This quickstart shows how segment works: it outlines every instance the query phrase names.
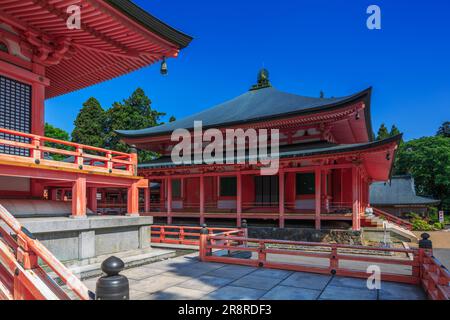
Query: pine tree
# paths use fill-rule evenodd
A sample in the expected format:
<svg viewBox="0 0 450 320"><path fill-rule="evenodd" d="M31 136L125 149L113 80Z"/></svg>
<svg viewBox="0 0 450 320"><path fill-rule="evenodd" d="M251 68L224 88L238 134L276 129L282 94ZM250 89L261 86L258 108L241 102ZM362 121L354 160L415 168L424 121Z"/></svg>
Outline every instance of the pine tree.
<svg viewBox="0 0 450 320"><path fill-rule="evenodd" d="M437 136L441 136L449 138L450 136L450 123L449 121L445 121L439 128L437 134Z"/></svg>
<svg viewBox="0 0 450 320"><path fill-rule="evenodd" d="M83 105L74 123L75 127L72 133L72 141L78 143L90 146L99 147L105 147L106 125L107 122L106 113L96 98L90 97Z"/></svg>
<svg viewBox="0 0 450 320"><path fill-rule="evenodd" d="M124 99L122 103L115 102L112 107L112 108L107 111L108 119L107 129L108 135L106 140L107 142L107 146L113 150L125 152L129 152L130 148L120 140L120 138L114 130L138 130L159 125L160 118L165 115L151 108L151 100L146 95L143 89L137 88L128 99ZM146 151L139 151L139 161L142 163L151 160L155 156L153 153Z"/></svg>
<svg viewBox="0 0 450 320"><path fill-rule="evenodd" d="M384 123L380 125L380 127L377 134L376 140L383 140L389 138L390 136L389 132L386 127Z"/></svg>

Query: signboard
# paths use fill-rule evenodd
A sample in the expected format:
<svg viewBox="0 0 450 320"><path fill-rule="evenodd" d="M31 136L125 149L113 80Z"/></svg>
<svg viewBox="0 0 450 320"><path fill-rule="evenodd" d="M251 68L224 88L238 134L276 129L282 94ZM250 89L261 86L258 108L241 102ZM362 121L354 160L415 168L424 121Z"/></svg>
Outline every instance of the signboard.
<svg viewBox="0 0 450 320"><path fill-rule="evenodd" d="M440 223L444 223L444 211L439 211L439 221Z"/></svg>

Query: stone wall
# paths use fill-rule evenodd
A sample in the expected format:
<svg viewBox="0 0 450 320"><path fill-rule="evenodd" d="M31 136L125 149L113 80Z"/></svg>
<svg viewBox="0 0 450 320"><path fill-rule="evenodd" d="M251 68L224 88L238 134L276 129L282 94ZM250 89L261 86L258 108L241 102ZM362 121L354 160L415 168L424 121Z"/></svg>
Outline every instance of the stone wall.
<svg viewBox="0 0 450 320"><path fill-rule="evenodd" d="M360 245L363 243L361 231L343 230L320 230L301 228L286 228L254 227L250 227L248 230L250 238L286 240L291 241L315 242L334 243L356 245Z"/></svg>
<svg viewBox="0 0 450 320"><path fill-rule="evenodd" d="M37 218L19 219L20 223L29 230L61 261L74 261L87 262L101 255L107 255L125 251L149 248L151 243L150 226L153 222L153 217L101 216L103 217L92 217L80 219L64 218ZM2 224L5 229L7 229L6 225Z"/></svg>

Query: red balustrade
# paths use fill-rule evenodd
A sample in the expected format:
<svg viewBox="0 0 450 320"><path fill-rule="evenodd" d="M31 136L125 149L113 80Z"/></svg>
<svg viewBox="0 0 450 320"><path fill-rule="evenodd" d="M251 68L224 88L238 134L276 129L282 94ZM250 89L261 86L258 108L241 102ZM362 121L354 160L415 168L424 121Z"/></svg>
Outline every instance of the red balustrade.
<svg viewBox="0 0 450 320"><path fill-rule="evenodd" d="M370 265L380 266L381 271L381 280L421 285L430 298L434 300L450 300L449 282L450 278L448 271L425 249L405 249L357 246L337 244L255 239L231 235L201 234L200 238L199 253L201 261L233 264L295 271L337 275L360 278L367 278L371 275L366 268ZM241 258L230 253L250 253L251 258ZM220 254L224 249L228 254Z"/></svg>
<svg viewBox="0 0 450 320"><path fill-rule="evenodd" d="M53 167L57 167L62 169L81 170L131 176L137 174L137 155L114 151L80 144L11 130L0 128L0 133L4 134L9 139L0 139L0 146L15 148L26 151L18 155L4 153L0 153L0 161L9 162L17 165L24 164L28 164ZM14 140L21 140L29 142L20 142ZM57 155L60 157L53 157Z"/></svg>
<svg viewBox="0 0 450 320"><path fill-rule="evenodd" d="M373 207L373 211L374 215L385 219L388 221L398 225L405 228L409 230L412 230L413 228L412 224L409 222L405 220L388 213L379 209Z"/></svg>
<svg viewBox="0 0 450 320"><path fill-rule="evenodd" d="M15 233L15 237L11 236L6 230L0 227L0 259L2 263L0 265L0 300L70 300L66 292L49 277L47 273L38 263L38 259L41 259L52 271L56 273L64 284L76 295L83 300L89 300L90 296L89 292L85 285L68 269L45 247L26 230L21 225L4 207L0 205L0 221L5 222L8 227Z"/></svg>

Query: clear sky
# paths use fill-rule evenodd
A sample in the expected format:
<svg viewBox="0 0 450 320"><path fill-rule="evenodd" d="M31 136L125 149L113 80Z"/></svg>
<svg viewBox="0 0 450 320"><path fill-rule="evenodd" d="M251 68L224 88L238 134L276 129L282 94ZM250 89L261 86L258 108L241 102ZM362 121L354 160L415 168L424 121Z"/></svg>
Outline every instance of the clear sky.
<svg viewBox="0 0 450 320"><path fill-rule="evenodd" d="M179 59L168 59L169 75L164 77L159 74L159 65L154 65L123 77L57 98L46 100L46 121L71 132L77 114L83 102L92 96L96 97L106 110L115 101L128 97L135 88L142 87L153 101L152 107L180 118L210 107L243 93L255 82L257 71L264 65L269 71L272 84L280 90L298 94L318 97L321 90L328 96L345 96L373 86L372 110L374 130L383 122L390 126L395 123L404 134L407 140L434 134L441 123L450 119L450 0L371 0L230 0L226 1L210 0L133 0L139 5L160 19L194 37L190 46L181 52ZM380 5L382 13L382 30L368 30L366 8L372 4Z"/></svg>

